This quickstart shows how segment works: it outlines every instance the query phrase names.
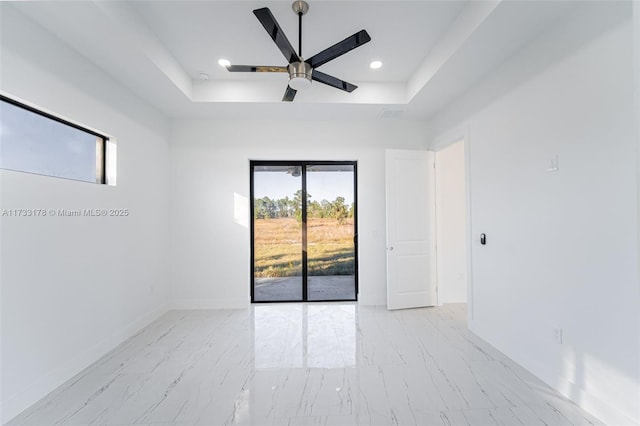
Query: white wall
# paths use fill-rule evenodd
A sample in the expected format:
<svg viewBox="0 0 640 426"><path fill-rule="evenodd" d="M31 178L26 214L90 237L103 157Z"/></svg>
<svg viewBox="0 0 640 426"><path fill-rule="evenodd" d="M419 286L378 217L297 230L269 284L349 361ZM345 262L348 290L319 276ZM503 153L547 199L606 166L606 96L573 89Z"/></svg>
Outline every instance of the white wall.
<svg viewBox="0 0 640 426"><path fill-rule="evenodd" d="M636 0L633 4L633 19L634 41L634 80L635 106L636 136L637 146L636 150L638 170L637 173L637 198L639 207L638 210L638 224L640 230L640 2ZM638 306L640 306L640 283L637 294ZM638 255L638 267L640 272L640 249ZM640 330L640 315L638 315L638 330ZM640 232L638 232L638 245L640 248ZM640 338L638 341L638 353L640 353ZM637 360L638 366L640 372L640 356ZM640 401L640 394L638 398ZM639 412L638 417L640 416Z"/></svg>
<svg viewBox="0 0 640 426"><path fill-rule="evenodd" d="M33 208L38 209L129 208L130 216L125 218L55 217L22 218L0 217L1 245L1 394L3 423L48 393L166 310L168 295L167 249L168 245L167 180L168 148L165 119L131 95L97 68L60 43L10 6L3 2L0 13L2 74L0 88L5 93L33 103L47 110L118 138L118 186L112 187L9 171L0 171L1 209Z"/></svg>
<svg viewBox="0 0 640 426"><path fill-rule="evenodd" d="M638 266L637 139L635 125L631 2L589 3L556 25L496 71L493 75L431 121L434 138L460 128L468 129L471 205L473 303L472 330L607 423L630 424L640 422L640 308ZM548 172L549 161L558 155L559 171ZM563 328L563 344L556 343L553 328ZM487 233L488 245L480 246L478 234Z"/></svg>
<svg viewBox="0 0 640 426"><path fill-rule="evenodd" d="M386 286L384 148L424 149L424 128L420 125L382 121L353 123L343 122L285 122L185 120L174 122L171 139L171 245L173 297L176 307L242 307L248 305L250 290L250 235L248 226L249 206L249 160L358 160L359 256L359 287L361 304L386 304ZM245 219L236 222L238 214Z"/></svg>
<svg viewBox="0 0 640 426"><path fill-rule="evenodd" d="M435 152L436 200L437 269L438 304L455 303L467 303L467 227L466 188L465 181L466 177L465 164L464 139Z"/></svg>

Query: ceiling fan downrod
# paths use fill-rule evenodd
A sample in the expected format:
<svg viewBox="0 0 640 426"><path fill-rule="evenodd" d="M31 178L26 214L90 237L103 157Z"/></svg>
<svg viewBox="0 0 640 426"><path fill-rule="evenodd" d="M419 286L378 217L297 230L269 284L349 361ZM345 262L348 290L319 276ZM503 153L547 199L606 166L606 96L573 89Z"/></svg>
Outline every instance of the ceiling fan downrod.
<svg viewBox="0 0 640 426"><path fill-rule="evenodd" d="M293 11L298 15L299 27L299 45L298 54L301 59L302 57L302 16L308 12L309 8L308 3L303 0L297 0L293 2L292 7Z"/></svg>
<svg viewBox="0 0 640 426"><path fill-rule="evenodd" d="M301 61L290 63L287 68L290 76L289 85L290 88L296 91L310 86L312 81L312 66L305 62L302 56L302 17L309 9L308 3L303 0L297 0L293 2L292 7L293 11L298 15L299 29L299 44L298 55Z"/></svg>

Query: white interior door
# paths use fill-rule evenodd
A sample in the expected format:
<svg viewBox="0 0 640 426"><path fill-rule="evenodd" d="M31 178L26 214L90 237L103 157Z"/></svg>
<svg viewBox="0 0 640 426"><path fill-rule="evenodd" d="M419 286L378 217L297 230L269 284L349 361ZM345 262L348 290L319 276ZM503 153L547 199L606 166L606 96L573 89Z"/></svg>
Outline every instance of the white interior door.
<svg viewBox="0 0 640 426"><path fill-rule="evenodd" d="M386 150L386 169L387 269L387 306L389 310L431 306L437 305L435 265L435 188L434 153L429 151Z"/></svg>

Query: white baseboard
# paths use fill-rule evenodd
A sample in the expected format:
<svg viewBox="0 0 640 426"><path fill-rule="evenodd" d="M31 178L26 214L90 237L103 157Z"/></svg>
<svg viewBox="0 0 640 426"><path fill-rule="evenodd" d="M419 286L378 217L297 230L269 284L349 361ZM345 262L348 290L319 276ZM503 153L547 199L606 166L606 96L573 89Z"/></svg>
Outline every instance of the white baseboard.
<svg viewBox="0 0 640 426"><path fill-rule="evenodd" d="M612 426L623 426L640 425L640 418L634 419L609 404L601 399L588 392L583 388L571 382L566 378L549 371L547 367L534 359L514 358L512 354L503 351L502 348L505 347L498 339L487 338L478 325L471 321L468 326L472 332L496 348L526 370L556 391L586 411L606 424Z"/></svg>
<svg viewBox="0 0 640 426"><path fill-rule="evenodd" d="M358 301L359 305L364 306L387 306L386 294L378 294L370 295L359 293L358 297Z"/></svg>
<svg viewBox="0 0 640 426"><path fill-rule="evenodd" d="M23 390L3 400L1 406L1 423L5 424L13 418L95 362L110 351L151 323L168 311L168 306L165 303L140 317L128 325L106 337L88 349L57 368L50 371L31 383Z"/></svg>
<svg viewBox="0 0 640 426"><path fill-rule="evenodd" d="M179 299L172 301L169 308L176 310L203 309L244 309L250 307L250 301L243 298L228 298L224 299Z"/></svg>
<svg viewBox="0 0 640 426"><path fill-rule="evenodd" d="M552 386L550 380L546 380L544 377L540 377L543 381L551 386L561 394L574 402L583 409L610 426L623 426L640 425L640 419L633 419L613 407L600 399L587 392L582 388L563 378L559 378L553 377L552 380L561 381L557 386Z"/></svg>

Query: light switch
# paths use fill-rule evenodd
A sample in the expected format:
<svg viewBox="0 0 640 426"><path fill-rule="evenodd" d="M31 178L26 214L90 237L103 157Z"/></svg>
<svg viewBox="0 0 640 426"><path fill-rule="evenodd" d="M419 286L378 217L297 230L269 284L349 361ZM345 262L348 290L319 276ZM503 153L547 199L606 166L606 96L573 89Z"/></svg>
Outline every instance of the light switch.
<svg viewBox="0 0 640 426"><path fill-rule="evenodd" d="M558 164L558 155L552 156L549 160L547 171L550 172L557 172L559 169Z"/></svg>

